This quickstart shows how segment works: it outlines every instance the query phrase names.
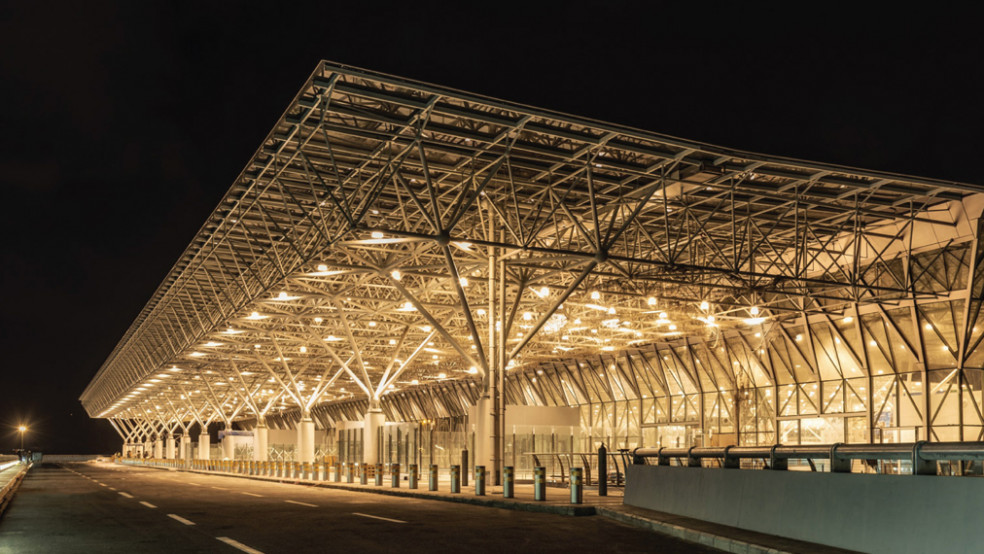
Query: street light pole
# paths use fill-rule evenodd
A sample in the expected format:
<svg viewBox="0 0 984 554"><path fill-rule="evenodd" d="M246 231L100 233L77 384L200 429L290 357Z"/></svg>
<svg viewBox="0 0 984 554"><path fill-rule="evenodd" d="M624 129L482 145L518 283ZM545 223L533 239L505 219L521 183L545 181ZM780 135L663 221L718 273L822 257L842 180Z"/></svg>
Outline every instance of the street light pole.
<svg viewBox="0 0 984 554"><path fill-rule="evenodd" d="M20 433L20 450L23 451L24 449L24 434L27 430L27 426L21 425L17 428Z"/></svg>

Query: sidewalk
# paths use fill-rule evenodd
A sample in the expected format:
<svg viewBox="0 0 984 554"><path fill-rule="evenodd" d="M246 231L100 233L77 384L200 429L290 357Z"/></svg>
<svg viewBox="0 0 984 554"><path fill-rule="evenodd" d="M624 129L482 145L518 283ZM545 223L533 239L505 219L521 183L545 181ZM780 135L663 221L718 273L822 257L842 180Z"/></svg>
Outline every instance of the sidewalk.
<svg viewBox="0 0 984 554"><path fill-rule="evenodd" d="M13 498L20 483L29 466L25 466L18 463L0 471L0 517L8 506Z"/></svg>

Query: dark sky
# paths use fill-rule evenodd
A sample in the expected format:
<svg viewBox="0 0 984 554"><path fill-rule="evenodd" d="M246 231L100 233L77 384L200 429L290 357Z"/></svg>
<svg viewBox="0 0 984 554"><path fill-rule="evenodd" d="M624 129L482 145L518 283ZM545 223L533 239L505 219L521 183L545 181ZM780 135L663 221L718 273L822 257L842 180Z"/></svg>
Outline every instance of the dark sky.
<svg viewBox="0 0 984 554"><path fill-rule="evenodd" d="M506 99L731 147L833 163L977 183L984 142L982 55L978 14L949 9L943 14L888 9L866 13L832 4L826 11L742 2L729 9L703 7L685 12L659 3L569 2L517 9L506 2L457 3L397 2L392 5L324 0L309 9L277 2L163 3L148 9L149 2L92 3L6 2L0 10L0 190L2 197L0 268L0 451L17 446L16 423L31 422L27 443L50 452L112 452L120 442L106 422L89 420L76 399L321 58Z"/></svg>

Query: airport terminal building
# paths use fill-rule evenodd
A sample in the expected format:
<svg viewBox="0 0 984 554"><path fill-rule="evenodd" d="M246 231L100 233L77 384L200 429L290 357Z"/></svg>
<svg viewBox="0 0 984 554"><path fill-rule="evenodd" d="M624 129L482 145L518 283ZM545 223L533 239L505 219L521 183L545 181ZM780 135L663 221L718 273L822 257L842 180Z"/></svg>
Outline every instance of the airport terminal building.
<svg viewBox="0 0 984 554"><path fill-rule="evenodd" d="M465 449L497 475L503 465L522 473L567 454L646 447L979 441L984 437L984 266L979 243L984 196L977 186L737 151L499 100L323 61L305 84L80 397L90 417L107 419L121 435L124 455L164 458L366 462L448 466Z"/></svg>

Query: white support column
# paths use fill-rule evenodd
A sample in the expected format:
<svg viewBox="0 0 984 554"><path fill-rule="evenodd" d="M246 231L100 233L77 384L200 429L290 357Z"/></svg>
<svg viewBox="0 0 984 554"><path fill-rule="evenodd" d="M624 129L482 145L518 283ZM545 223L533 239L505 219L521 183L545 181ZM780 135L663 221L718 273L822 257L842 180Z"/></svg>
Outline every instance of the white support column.
<svg viewBox="0 0 984 554"><path fill-rule="evenodd" d="M489 396L483 396L476 401L475 412L475 421L469 422L475 424L475 442L474 465L483 465L487 468L493 468L493 433L494 427L492 409L493 411L493 405ZM464 467L461 471L465 471Z"/></svg>
<svg viewBox="0 0 984 554"><path fill-rule="evenodd" d="M221 442L223 459L231 460L235 458L235 438L227 432ZM232 423L225 423L225 430L228 432L232 431Z"/></svg>
<svg viewBox="0 0 984 554"><path fill-rule="evenodd" d="M143 442L143 449L141 453L141 457L148 457L149 454L152 453L153 443L148 435Z"/></svg>
<svg viewBox="0 0 984 554"><path fill-rule="evenodd" d="M314 445L315 426L309 411L303 411L302 419L298 422L297 431L297 443L298 461L303 462L314 462L315 456L315 443Z"/></svg>
<svg viewBox="0 0 984 554"><path fill-rule="evenodd" d="M385 416L380 407L378 401L370 403L370 408L365 416L365 424L363 430L363 462L367 464L374 464L379 463L380 459L379 429L383 427L385 423Z"/></svg>
<svg viewBox="0 0 984 554"><path fill-rule="evenodd" d="M265 417L262 416L258 418L256 429L254 429L253 456L254 461L268 461L268 429Z"/></svg>
<svg viewBox="0 0 984 554"><path fill-rule="evenodd" d="M177 441L177 459L184 460L190 459L190 436L183 431L178 434Z"/></svg>
<svg viewBox="0 0 984 554"><path fill-rule="evenodd" d="M165 442L165 457L172 460L175 459L175 439L173 434L169 432L166 437Z"/></svg>
<svg viewBox="0 0 984 554"><path fill-rule="evenodd" d="M153 443L153 457L158 459L162 458L163 452L163 441L160 434Z"/></svg>
<svg viewBox="0 0 984 554"><path fill-rule="evenodd" d="M208 433L207 428L201 431L199 435L199 446L198 459L205 460L210 459L210 438Z"/></svg>

